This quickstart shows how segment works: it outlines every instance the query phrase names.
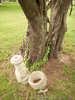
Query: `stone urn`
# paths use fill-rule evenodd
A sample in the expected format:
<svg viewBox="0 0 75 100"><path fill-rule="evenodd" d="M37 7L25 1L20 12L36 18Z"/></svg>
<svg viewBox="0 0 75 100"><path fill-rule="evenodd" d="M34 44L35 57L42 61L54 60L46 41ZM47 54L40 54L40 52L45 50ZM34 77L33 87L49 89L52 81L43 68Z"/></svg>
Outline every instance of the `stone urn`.
<svg viewBox="0 0 75 100"><path fill-rule="evenodd" d="M10 61L12 65L13 64L15 68L15 72L16 78L18 82L24 84L28 83L29 76L30 74L27 68L25 67L23 57L20 55L14 55L11 59Z"/></svg>

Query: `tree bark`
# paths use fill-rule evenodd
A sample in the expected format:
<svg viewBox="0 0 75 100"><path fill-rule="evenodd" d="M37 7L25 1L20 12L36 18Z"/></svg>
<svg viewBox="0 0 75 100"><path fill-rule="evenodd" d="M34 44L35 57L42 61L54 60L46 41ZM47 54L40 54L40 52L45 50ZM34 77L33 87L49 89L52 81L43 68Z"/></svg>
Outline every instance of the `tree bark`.
<svg viewBox="0 0 75 100"><path fill-rule="evenodd" d="M26 38L25 45L26 43L25 47L26 45L26 49L28 45L29 51L28 56L29 60L33 61L32 62L36 59L41 59L43 57L45 50L46 36L46 27L47 29L46 25L47 27L46 22L47 17L46 8L46 4L45 0L19 0L19 2L28 20L28 27L26 35ZM24 51L21 47L21 51L24 52Z"/></svg>
<svg viewBox="0 0 75 100"><path fill-rule="evenodd" d="M71 2L71 0L52 0L51 5L51 9L50 24L50 28L49 37L51 44L51 50L50 55L53 57L57 57L59 51L60 51L64 36L64 35L67 30L66 19L69 6Z"/></svg>

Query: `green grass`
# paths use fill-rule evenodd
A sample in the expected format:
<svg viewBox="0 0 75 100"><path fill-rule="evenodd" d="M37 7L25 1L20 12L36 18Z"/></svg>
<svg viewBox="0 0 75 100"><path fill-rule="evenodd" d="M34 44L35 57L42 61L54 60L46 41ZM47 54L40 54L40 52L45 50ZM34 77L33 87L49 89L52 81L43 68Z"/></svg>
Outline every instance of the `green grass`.
<svg viewBox="0 0 75 100"><path fill-rule="evenodd" d="M25 61L24 61L27 68L31 71L35 70L33 71L40 70L41 70L41 66L46 63L46 62L48 59L48 55L50 51L50 47L48 47L45 52L44 56L43 57L40 61L37 59L35 61L32 65L32 63L28 61L28 57L27 56L25 57ZM28 51L26 49L25 52L27 54Z"/></svg>
<svg viewBox="0 0 75 100"><path fill-rule="evenodd" d="M66 32L64 41L63 50L65 52L73 54L75 57L75 12L74 14L75 10L75 7L73 7L73 11L71 16L68 15L67 22L67 32Z"/></svg>
<svg viewBox="0 0 75 100"><path fill-rule="evenodd" d="M25 34L27 26L27 21L19 5L15 3L3 3L0 7L0 96L2 96L3 91L6 91L6 95L2 97L4 98L2 99L0 97L0 100L18 100L22 100L22 98L18 96L17 91L18 85L11 83L15 80L14 76L11 76L11 80L9 80L7 76L10 76L10 72L9 74L11 68L10 66L9 59L11 56L13 54L17 52L20 46L22 41L25 37ZM61 97L65 98L62 100L68 100L68 96L72 95L75 99L75 70L74 66L71 66L69 67L65 65L63 65L63 77L65 77L61 80L57 80L56 85L50 86L49 91L46 95L46 96L48 99L49 100L54 100L55 97ZM66 32L64 41L63 46L63 52L65 52L74 56L75 56L75 6L74 8L71 16L68 15L67 22L68 27L67 32ZM29 89L29 100L33 100L34 96L35 94L36 96L36 92L31 89L30 91ZM37 63L37 62L34 63L36 69ZM66 79L67 76L71 79L69 80ZM40 100L38 95L38 100ZM8 75L5 73L8 72ZM44 60L46 60L45 58ZM41 96L40 98L42 98ZM75 100L74 98L73 100ZM41 62L40 63L41 65Z"/></svg>
<svg viewBox="0 0 75 100"><path fill-rule="evenodd" d="M8 50L10 54L12 52L10 51L17 49L17 51L19 47L21 42L22 42L22 40L25 36L26 29L27 25L27 22L25 17L19 5L16 5L16 3L9 3L11 4L7 3L9 4L4 3L1 7L0 5L0 60L3 59L6 54L7 52L8 54Z"/></svg>

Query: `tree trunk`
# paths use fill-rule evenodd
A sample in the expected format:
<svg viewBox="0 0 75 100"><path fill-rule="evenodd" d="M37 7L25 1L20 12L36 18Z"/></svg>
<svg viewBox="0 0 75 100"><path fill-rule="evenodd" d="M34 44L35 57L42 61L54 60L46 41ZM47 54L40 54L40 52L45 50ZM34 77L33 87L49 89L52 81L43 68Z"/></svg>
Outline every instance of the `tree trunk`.
<svg viewBox="0 0 75 100"><path fill-rule="evenodd" d="M29 60L33 61L32 62L36 59L41 59L43 56L45 51L46 37L46 25L47 27L46 22L47 17L46 10L46 4L45 0L40 0L42 1L38 0L19 0L19 2L28 20L28 27L26 35L26 38L25 45L26 43L25 47L26 45L26 49L28 45L29 50L28 55ZM21 51L24 52L23 48L21 48Z"/></svg>
<svg viewBox="0 0 75 100"><path fill-rule="evenodd" d="M25 49L23 48L28 48L28 59L33 62L34 62L35 59L40 59L42 58L47 47L46 48L46 44L48 44L48 41L50 45L51 43L51 50L50 55L54 57L56 57L61 47L62 42L64 37L64 33L65 33L67 29L66 26L66 18L68 9L71 2L71 0L51 0L50 2L51 12L49 34L47 34L47 18L46 1L48 0L19 0L19 2L28 20L28 28L27 30L25 42L24 42L22 47L21 48L21 54L22 52L24 56Z"/></svg>
<svg viewBox="0 0 75 100"><path fill-rule="evenodd" d="M50 23L50 27L49 38L51 42L51 50L50 55L53 57L57 57L59 50L60 52L62 42L63 42L64 35L67 30L66 20L67 14L68 9L71 2L71 0L52 0L51 5L51 12Z"/></svg>

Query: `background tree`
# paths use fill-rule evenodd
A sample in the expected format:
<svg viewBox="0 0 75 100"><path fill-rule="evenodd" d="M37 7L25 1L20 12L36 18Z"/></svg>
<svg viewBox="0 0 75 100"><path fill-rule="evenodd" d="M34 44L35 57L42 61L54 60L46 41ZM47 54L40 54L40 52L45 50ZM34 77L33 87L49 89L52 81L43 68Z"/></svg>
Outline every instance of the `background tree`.
<svg viewBox="0 0 75 100"><path fill-rule="evenodd" d="M59 50L60 52L62 42L64 37L64 33L66 32L67 28L66 24L66 20L68 9L72 1L73 0L48 0L50 1L46 0L19 0L19 2L28 20L28 28L27 30L25 42L23 42L23 45L21 47L21 52L24 56L25 48L28 48L28 55L27 55L29 60L33 62L34 62L35 59L41 59L43 56L45 52L49 45L51 49L50 54L50 56L55 57L57 57ZM48 8L51 8L51 12L49 28L49 32L47 32L47 25L48 21L47 12Z"/></svg>
<svg viewBox="0 0 75 100"><path fill-rule="evenodd" d="M2 3L2 0L0 0L0 3Z"/></svg>

